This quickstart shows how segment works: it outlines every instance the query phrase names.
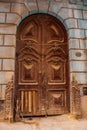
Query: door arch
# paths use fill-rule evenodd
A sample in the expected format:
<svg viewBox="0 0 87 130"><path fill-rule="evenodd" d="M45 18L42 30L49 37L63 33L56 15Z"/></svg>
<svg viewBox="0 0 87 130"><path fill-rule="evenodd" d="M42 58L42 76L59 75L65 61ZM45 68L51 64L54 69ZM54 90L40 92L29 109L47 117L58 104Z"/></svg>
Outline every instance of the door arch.
<svg viewBox="0 0 87 130"><path fill-rule="evenodd" d="M17 35L16 54L16 61L15 82L15 95L16 109L16 113L19 113L19 117L24 116L31 116L50 115L63 114L70 111L69 110L69 73L68 54L67 33L63 25L59 20L52 16L47 14L43 14L39 13L41 14L35 14L28 17L23 20L20 24L17 31Z"/></svg>

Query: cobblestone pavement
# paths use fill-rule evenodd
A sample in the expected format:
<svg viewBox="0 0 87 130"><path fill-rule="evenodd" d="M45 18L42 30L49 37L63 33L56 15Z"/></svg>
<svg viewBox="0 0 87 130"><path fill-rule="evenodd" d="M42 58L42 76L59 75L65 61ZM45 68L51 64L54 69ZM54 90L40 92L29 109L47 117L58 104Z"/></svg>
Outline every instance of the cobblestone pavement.
<svg viewBox="0 0 87 130"><path fill-rule="evenodd" d="M35 118L31 120L26 120L26 119L22 122L12 123L0 122L0 130L87 130L87 120L85 119L77 120L73 118L68 115L65 115L61 116L55 116L47 117L39 118Z"/></svg>

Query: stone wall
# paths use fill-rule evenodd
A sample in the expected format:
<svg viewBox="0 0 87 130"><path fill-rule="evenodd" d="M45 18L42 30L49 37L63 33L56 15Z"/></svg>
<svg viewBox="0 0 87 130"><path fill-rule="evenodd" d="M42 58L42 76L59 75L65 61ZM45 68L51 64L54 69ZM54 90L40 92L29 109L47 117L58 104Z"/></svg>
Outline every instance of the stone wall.
<svg viewBox="0 0 87 130"><path fill-rule="evenodd" d="M14 75L15 69L15 59L16 39L16 35L17 27L24 18L32 14L37 13L45 13L50 14L58 18L64 25L67 31L68 35L69 54L70 70L70 87L71 85L73 75L74 76L78 83L79 85L80 83L83 87L87 87L87 40L87 6L80 0L9 0L0 0L0 100L4 100L5 98L5 91L6 85ZM81 87L81 91L82 93L82 89ZM72 96L71 99L72 101ZM71 87L70 88L71 91Z"/></svg>

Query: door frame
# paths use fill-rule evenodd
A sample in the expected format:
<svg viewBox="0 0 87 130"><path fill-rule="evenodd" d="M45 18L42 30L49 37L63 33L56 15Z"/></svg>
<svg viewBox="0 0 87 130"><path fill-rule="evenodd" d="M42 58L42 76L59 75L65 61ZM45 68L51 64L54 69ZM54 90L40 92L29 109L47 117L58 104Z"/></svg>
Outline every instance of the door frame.
<svg viewBox="0 0 87 130"><path fill-rule="evenodd" d="M68 91L69 91L69 96L68 97L69 97L69 111L70 111L70 86L69 86ZM64 25L60 22L61 21L56 18L59 22L63 25L64 28L65 28ZM69 66L69 57L68 57L68 66ZM54 16L51 15L53 18ZM67 31L66 31L66 34L67 34ZM68 39L68 36L67 36L67 39ZM69 52L68 52L68 55L69 55ZM15 75L16 75L16 72L15 72ZM71 74L68 72L68 74ZM16 96L16 93L14 94ZM14 100L15 100L15 97L14 97ZM67 42L69 41L67 40ZM43 14L43 13L42 13ZM48 14L47 15L48 15ZM66 30L66 29L65 29ZM68 43L67 43L68 44ZM17 48L16 48L17 49ZM69 70L68 70L69 71ZM69 76L68 77L69 77ZM16 90L15 91L16 91ZM15 101L14 102L15 102Z"/></svg>

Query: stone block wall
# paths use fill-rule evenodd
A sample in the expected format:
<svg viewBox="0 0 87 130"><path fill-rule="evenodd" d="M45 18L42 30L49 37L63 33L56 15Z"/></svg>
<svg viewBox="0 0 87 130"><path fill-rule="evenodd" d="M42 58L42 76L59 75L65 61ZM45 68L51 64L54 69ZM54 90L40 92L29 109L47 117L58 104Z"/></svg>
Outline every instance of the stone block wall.
<svg viewBox="0 0 87 130"><path fill-rule="evenodd" d="M17 27L24 18L32 14L37 13L46 13L54 16L58 18L64 25L67 31L68 37L69 55L70 75L70 90L71 88L72 77L74 76L78 83L79 85L80 83L83 87L87 87L87 7L82 0L35 0L9 0L0 0L0 100L5 100L5 88L7 84L13 76L14 78L15 66L15 60L16 40L16 35Z"/></svg>

